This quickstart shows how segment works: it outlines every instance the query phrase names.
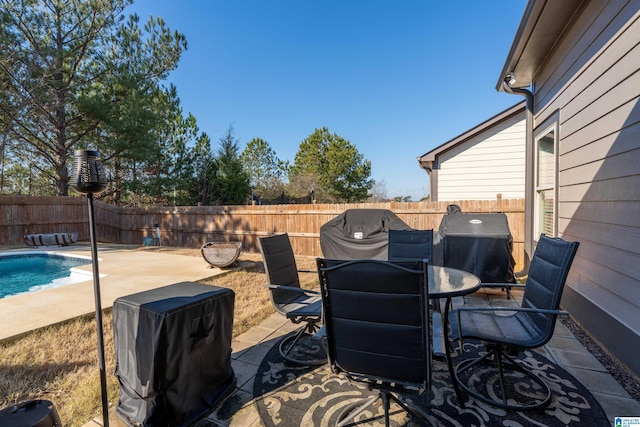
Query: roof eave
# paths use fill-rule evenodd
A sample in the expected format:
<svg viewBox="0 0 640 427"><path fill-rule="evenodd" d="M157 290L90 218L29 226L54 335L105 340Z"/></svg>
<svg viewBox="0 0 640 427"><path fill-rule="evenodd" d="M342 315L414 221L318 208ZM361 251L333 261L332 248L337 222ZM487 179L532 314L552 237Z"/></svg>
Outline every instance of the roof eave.
<svg viewBox="0 0 640 427"><path fill-rule="evenodd" d="M515 83L509 85L513 88L522 88L530 86L537 72L557 43L562 37L565 30L590 0L529 0L496 85L496 91L503 91L502 84L508 74L515 78Z"/></svg>

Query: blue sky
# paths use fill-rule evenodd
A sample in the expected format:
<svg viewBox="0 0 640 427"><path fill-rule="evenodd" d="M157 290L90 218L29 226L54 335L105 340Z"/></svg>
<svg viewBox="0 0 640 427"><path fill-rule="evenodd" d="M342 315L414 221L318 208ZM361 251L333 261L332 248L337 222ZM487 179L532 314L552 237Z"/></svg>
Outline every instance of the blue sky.
<svg viewBox="0 0 640 427"><path fill-rule="evenodd" d="M176 85L183 109L196 117L199 127L211 137L215 149L230 124L242 150L255 136L267 140L279 157L292 163L301 141L323 126L351 142L372 164L372 178L385 184L389 197L410 195L415 202L430 193L428 175L419 166L416 158L522 100L516 96L496 91L495 86L526 5L526 0L501 0L441 2L422 0L206 0L138 0L124 12L139 14L143 23L151 15L164 18L168 26L185 34L189 45L177 69L170 74L169 81Z"/></svg>

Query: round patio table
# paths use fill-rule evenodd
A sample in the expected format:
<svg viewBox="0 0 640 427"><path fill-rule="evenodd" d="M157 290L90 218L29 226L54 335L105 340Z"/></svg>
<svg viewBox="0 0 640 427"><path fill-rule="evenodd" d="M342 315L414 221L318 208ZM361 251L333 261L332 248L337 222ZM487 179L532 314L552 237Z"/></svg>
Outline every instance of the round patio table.
<svg viewBox="0 0 640 427"><path fill-rule="evenodd" d="M480 288L481 282L479 278L473 274L462 270L447 267L428 265L429 293L429 299L445 298L449 299L453 297L460 296L475 292Z"/></svg>
<svg viewBox="0 0 640 427"><path fill-rule="evenodd" d="M451 304L451 298L472 293L478 290L481 285L481 280L473 274L465 271L448 267L436 266L428 265L428 286L429 298L434 300L442 298L446 298L444 315L442 318L442 334L444 341L445 356L453 386L460 405L464 406L462 395L453 371L453 365L450 354L451 350L448 335L449 311Z"/></svg>

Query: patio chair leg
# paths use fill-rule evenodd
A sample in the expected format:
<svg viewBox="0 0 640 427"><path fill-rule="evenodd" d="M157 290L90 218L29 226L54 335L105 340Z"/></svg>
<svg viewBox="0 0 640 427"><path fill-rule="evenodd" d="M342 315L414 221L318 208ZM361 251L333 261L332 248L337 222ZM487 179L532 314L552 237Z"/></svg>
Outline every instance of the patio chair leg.
<svg viewBox="0 0 640 427"><path fill-rule="evenodd" d="M290 345L284 351L284 355L288 355L289 353L293 348L302 336L306 331L306 327L303 327L298 331L294 337L294 338ZM284 343L286 340L282 342Z"/></svg>
<svg viewBox="0 0 640 427"><path fill-rule="evenodd" d="M389 411L390 407L389 396L387 393L381 393L382 407L383 405L385 420L385 427L389 427Z"/></svg>
<svg viewBox="0 0 640 427"><path fill-rule="evenodd" d="M451 298L447 298L445 305L445 309L443 325L443 332L445 339L445 356L449 373L458 402L461 408L465 408L463 396L458 383L457 375L454 371L452 357L451 344L449 340L449 332L448 328L449 324L449 312L452 305ZM460 339L460 350L462 353L462 339Z"/></svg>
<svg viewBox="0 0 640 427"><path fill-rule="evenodd" d="M294 336L290 336L282 340L279 346L279 351L282 357L287 361L296 364L306 366L321 366L327 362L325 345L318 339L318 343L322 348L324 356L317 359L308 359L310 360L296 359L288 354L291 352L303 335L307 334L312 335L317 332L318 328L315 322L309 322L299 330Z"/></svg>
<svg viewBox="0 0 640 427"><path fill-rule="evenodd" d="M455 377L461 388L468 394L474 398L495 407L512 410L522 411L538 409L547 406L551 400L551 389L545 381L533 372L523 367L507 354L497 347L487 347L488 352L484 356L474 359L469 359L462 362L455 368ZM506 388L504 372L505 366L508 366L510 370L519 372L527 376L530 380L539 385L544 396L544 398L539 399L537 403L507 404L508 399ZM483 364L496 367L498 372L502 396L500 401L494 400L470 388L468 384L460 378L464 372L479 364Z"/></svg>
<svg viewBox="0 0 640 427"><path fill-rule="evenodd" d="M363 412L379 400L384 410L385 422L385 426L389 427L390 420L389 416L390 412L390 405L391 401L397 403L413 420L422 425L426 425L437 426L437 424L425 413L419 408L404 402L392 393L381 392L369 398L360 400L346 406L339 415L336 422L336 427L342 427L353 423L357 416Z"/></svg>
<svg viewBox="0 0 640 427"><path fill-rule="evenodd" d="M346 406L342 411L338 417L336 424L337 427L342 427L350 423L360 414L376 402L380 398L380 394L376 394L368 399L359 400L351 404Z"/></svg>
<svg viewBox="0 0 640 427"><path fill-rule="evenodd" d="M498 371L502 400L504 405L507 405L507 396L505 383L503 367L502 363L501 350L496 347L494 356Z"/></svg>

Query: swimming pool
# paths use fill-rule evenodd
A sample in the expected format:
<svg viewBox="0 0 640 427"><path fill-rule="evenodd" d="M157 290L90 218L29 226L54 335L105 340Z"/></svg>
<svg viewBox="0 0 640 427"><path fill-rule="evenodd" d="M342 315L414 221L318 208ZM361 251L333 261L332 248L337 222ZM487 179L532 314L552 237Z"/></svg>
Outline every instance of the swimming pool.
<svg viewBox="0 0 640 427"><path fill-rule="evenodd" d="M71 270L75 267L90 264L92 258L72 255L65 255L54 253L28 252L0 254L0 298L74 283L91 279L90 273Z"/></svg>

